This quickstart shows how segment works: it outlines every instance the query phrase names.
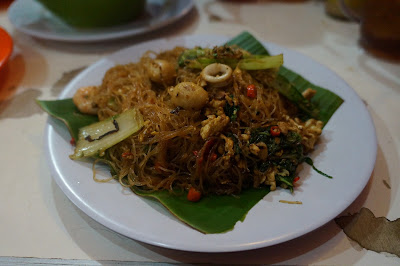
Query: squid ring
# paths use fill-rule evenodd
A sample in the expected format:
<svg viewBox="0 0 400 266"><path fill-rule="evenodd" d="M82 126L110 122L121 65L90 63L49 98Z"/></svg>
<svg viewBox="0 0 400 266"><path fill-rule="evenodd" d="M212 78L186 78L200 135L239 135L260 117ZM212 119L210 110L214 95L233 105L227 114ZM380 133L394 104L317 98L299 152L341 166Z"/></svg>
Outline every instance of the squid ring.
<svg viewBox="0 0 400 266"><path fill-rule="evenodd" d="M232 68L227 65L219 63L214 63L207 66L202 70L201 75L203 79L211 85L217 87L224 86L228 84L230 82L232 74Z"/></svg>

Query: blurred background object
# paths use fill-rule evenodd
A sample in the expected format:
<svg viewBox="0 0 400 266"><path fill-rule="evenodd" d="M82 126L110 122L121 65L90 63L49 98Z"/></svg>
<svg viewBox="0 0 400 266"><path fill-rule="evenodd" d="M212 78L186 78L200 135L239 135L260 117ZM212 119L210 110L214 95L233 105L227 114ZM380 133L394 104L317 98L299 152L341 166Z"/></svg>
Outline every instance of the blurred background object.
<svg viewBox="0 0 400 266"><path fill-rule="evenodd" d="M348 18L343 12L340 6L340 4L339 0L326 0L325 3L325 12L329 15L336 18L347 20Z"/></svg>
<svg viewBox="0 0 400 266"><path fill-rule="evenodd" d="M361 33L360 42L363 47L369 52L375 55L389 59L400 60L400 0L386 0L382 1L374 0L339 0L340 10L349 18L360 22L360 29Z"/></svg>
<svg viewBox="0 0 400 266"><path fill-rule="evenodd" d="M4 29L0 27L0 72L1 70L8 60L12 52L13 48L13 41L9 34Z"/></svg>
<svg viewBox="0 0 400 266"><path fill-rule="evenodd" d="M14 0L0 0L0 10L5 9L7 9L12 2Z"/></svg>
<svg viewBox="0 0 400 266"><path fill-rule="evenodd" d="M66 1L62 0L36 0L43 5L50 11L67 23L72 26L85 28L96 27L104 27L118 25L132 21L141 15L145 9L146 0L77 0L70 0Z"/></svg>

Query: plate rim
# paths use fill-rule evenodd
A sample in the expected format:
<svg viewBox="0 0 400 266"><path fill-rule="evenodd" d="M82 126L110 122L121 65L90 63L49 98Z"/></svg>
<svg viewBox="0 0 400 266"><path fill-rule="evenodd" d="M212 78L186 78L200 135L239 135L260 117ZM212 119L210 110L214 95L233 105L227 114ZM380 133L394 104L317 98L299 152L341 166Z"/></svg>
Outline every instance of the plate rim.
<svg viewBox="0 0 400 266"><path fill-rule="evenodd" d="M136 238L126 234L126 232L114 224L110 225L106 225L100 221L96 213L89 214L86 210L82 210L88 206L78 206L81 204L76 197L71 191L65 192L66 187L59 178L55 178L57 183L62 189L69 199L85 213L98 222L116 232L138 241L166 248L170 248L179 250L201 252L208 252L212 253L219 252L229 252L249 250L278 244L293 239L310 232L322 226L333 219L350 205L359 195L369 181L375 165L377 153L377 140L374 126L371 115L364 105L365 113L369 119L368 123L372 130L372 152L374 155L370 165L367 166L368 177L357 187L357 191L349 201L341 210L334 213L329 217L325 217L323 221L313 225L305 231L300 230L293 234L274 241L235 246L226 246L219 249L180 247L174 246L161 241L151 241L141 238ZM153 40L131 46L126 47L97 61L82 72L71 81L60 95L59 98L65 97L68 92L68 88L74 85L74 82L78 81L93 69L105 63L118 53L122 53L127 50L139 45L145 45L151 43L156 43L164 41L184 40L187 38L195 38L201 36L210 36L228 39L228 36L218 35L201 34L197 35L186 35L173 38L165 38ZM362 102L360 98L354 90L339 76L332 70L316 61L310 57L304 55L294 50L262 40L259 40L264 44L274 45L305 57L313 63L323 67L325 71L329 71L335 78L340 80L347 85L346 90L350 89L348 92L359 101ZM49 118L46 124L45 134L46 144L46 155L51 159L50 148L50 137L54 130L49 122L52 118ZM48 160L53 177L59 174L58 171L51 160Z"/></svg>
<svg viewBox="0 0 400 266"><path fill-rule="evenodd" d="M14 27L18 30L30 36L46 40L47 40L76 43L89 43L98 41L102 41L115 40L134 36L143 34L148 33L167 26L177 21L185 16L195 7L194 0L177 0L186 5L178 11L180 12L174 16L169 16L155 24L147 27L141 27L129 29L130 24L120 25L120 27L126 27L128 28L118 32L95 33L87 35L82 36L82 35L75 36L73 35L64 35L57 32L53 33L48 33L40 31L36 29L30 29L24 26L18 25L14 20L12 16L13 13L20 3L22 1L35 1L33 0L15 0L10 6L7 11L9 20ZM110 30L114 27L110 27L106 30ZM153 1L157 2L157 0L146 0L149 1ZM67 26L69 27L74 28L71 26Z"/></svg>

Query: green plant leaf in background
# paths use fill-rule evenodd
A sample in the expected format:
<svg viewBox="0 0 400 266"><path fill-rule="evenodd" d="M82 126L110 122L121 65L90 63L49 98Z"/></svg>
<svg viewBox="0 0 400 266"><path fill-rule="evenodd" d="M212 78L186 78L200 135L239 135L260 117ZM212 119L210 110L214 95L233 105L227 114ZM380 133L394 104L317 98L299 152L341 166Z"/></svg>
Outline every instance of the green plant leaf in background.
<svg viewBox="0 0 400 266"><path fill-rule="evenodd" d="M240 195L236 196L224 196L208 195L202 198L199 202L193 203L186 199L187 192L176 195L170 193L166 191L146 192L138 188L132 188L133 192L141 196L153 198L157 200L163 205L180 220L203 233L222 233L233 229L235 225L238 221L243 221L246 215L254 205L258 203L263 197L269 193L269 188L257 189L249 189L242 191ZM65 123L69 130L71 136L77 139L79 128L88 125L97 121L97 117L80 113L73 103L71 99L63 99L65 100L45 101L37 101L40 106L49 114ZM289 89L297 88L297 93L301 92L304 87L313 86L323 95L315 99L313 103L320 108L319 115L324 114L324 121L328 121L333 112L339 107L342 101L337 95L310 83L292 71L288 70L279 73L290 83ZM259 41L247 32L244 32L231 40L228 44L236 44L246 50L254 54L269 54ZM337 103L325 110L323 105L331 102Z"/></svg>

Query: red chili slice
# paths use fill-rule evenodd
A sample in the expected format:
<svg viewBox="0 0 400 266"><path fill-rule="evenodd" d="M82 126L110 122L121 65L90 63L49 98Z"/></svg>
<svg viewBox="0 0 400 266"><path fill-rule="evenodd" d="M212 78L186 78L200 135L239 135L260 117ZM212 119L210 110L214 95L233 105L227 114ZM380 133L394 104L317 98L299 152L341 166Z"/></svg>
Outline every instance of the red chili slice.
<svg viewBox="0 0 400 266"><path fill-rule="evenodd" d="M281 133L281 132L278 126L273 126L270 128L270 132L272 136L276 137L280 135Z"/></svg>
<svg viewBox="0 0 400 266"><path fill-rule="evenodd" d="M198 173L202 170L201 166L204 160L207 160L209 155L210 155L211 150L217 142L218 139L214 137L208 139L200 150L197 155L197 159L196 163L197 167L197 171Z"/></svg>
<svg viewBox="0 0 400 266"><path fill-rule="evenodd" d="M193 187L191 187L188 192L187 197L188 200L194 202L196 202L200 200L202 195L201 196L201 192L197 190Z"/></svg>
<svg viewBox="0 0 400 266"><path fill-rule="evenodd" d="M253 84L251 84L247 86L247 97L251 98L255 98L257 94L255 85Z"/></svg>

